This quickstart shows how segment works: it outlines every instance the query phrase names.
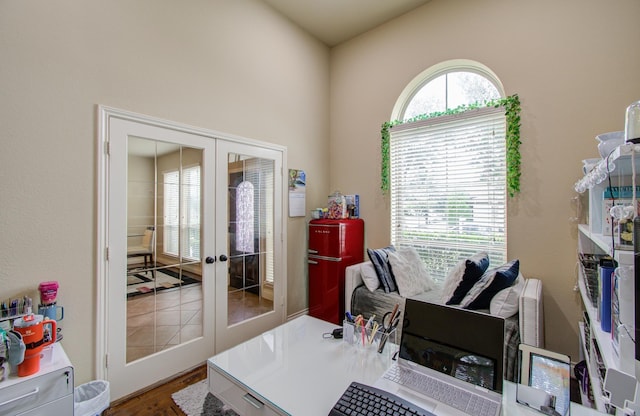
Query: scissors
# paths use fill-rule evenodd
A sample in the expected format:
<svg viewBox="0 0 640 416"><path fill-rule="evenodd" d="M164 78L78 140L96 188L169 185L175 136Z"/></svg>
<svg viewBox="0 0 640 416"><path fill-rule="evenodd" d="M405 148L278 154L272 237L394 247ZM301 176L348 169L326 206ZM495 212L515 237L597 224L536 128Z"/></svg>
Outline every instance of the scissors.
<svg viewBox="0 0 640 416"><path fill-rule="evenodd" d="M385 333L389 333L398 326L401 313L401 310L393 310L395 311L385 313L382 320L382 326Z"/></svg>
<svg viewBox="0 0 640 416"><path fill-rule="evenodd" d="M399 323L401 311L396 308L391 312L387 312L383 317L382 322L383 333L382 338L379 346L378 353L382 353L386 344L387 339L388 339L390 334L396 329Z"/></svg>

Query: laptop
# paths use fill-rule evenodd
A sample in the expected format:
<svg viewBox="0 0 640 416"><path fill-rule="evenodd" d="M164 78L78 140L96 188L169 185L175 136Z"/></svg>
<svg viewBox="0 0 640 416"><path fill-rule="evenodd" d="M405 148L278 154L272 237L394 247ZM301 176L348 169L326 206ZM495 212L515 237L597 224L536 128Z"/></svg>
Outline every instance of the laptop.
<svg viewBox="0 0 640 416"><path fill-rule="evenodd" d="M403 326L397 362L391 366L383 376L377 380L374 386L399 396L439 416L476 416L482 413L478 410L471 410L470 405L478 401L489 403L490 415L497 416L501 414L503 379L504 349L504 318L451 306L440 305L413 299L406 299ZM427 395L428 388L419 385L426 380L434 380L438 383L445 383L444 393L460 392L461 399L446 405L447 400L435 393Z"/></svg>

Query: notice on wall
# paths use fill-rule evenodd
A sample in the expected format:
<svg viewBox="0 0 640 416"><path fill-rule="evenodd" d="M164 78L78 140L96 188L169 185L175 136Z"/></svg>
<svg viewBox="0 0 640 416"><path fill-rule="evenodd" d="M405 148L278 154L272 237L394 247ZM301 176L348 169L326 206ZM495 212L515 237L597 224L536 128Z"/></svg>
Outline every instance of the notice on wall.
<svg viewBox="0 0 640 416"><path fill-rule="evenodd" d="M289 193L289 217L304 217L306 214L306 176L304 170L289 169L288 183Z"/></svg>

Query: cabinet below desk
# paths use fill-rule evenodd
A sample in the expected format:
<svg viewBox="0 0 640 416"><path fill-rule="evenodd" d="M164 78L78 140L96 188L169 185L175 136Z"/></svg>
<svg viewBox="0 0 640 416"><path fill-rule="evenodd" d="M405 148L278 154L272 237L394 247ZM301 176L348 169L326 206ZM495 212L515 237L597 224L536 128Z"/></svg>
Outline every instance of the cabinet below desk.
<svg viewBox="0 0 640 416"><path fill-rule="evenodd" d="M247 416L276 416L287 415L278 412L272 408L260 398L256 397L241 386L214 369L212 366L208 366L208 381L209 391L224 402L228 404L240 414Z"/></svg>
<svg viewBox="0 0 640 416"><path fill-rule="evenodd" d="M74 412L74 375L73 368L61 345L57 343L52 346L51 363L42 362L40 371L30 376L24 377L19 377L12 375L0 383L0 415L33 416L72 416Z"/></svg>

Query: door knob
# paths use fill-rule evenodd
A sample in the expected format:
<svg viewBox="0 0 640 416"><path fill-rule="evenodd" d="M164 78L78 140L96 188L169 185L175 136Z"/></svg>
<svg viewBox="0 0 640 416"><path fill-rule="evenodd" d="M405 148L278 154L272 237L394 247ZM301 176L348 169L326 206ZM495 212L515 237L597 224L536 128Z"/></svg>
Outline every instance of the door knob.
<svg viewBox="0 0 640 416"><path fill-rule="evenodd" d="M226 255L223 254L219 256L219 260L223 262L227 261L227 259L228 259Z"/></svg>
<svg viewBox="0 0 640 416"><path fill-rule="evenodd" d="M216 261L215 257L207 256L209 257L206 257L205 261L207 264L211 264L215 262Z"/></svg>

